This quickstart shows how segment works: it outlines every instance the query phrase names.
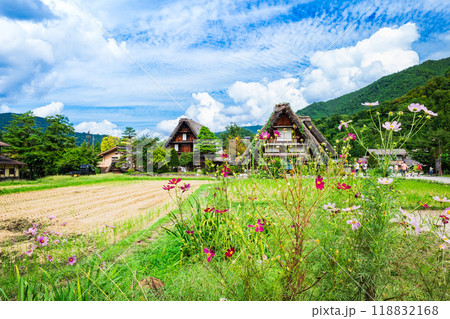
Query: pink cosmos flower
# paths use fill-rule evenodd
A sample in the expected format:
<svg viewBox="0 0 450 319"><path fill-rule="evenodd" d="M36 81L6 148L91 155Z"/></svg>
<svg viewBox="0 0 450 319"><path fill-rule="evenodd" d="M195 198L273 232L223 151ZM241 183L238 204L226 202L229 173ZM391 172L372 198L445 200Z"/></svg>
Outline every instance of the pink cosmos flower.
<svg viewBox="0 0 450 319"><path fill-rule="evenodd" d="M210 249L204 248L204 253L208 254L207 255L207 262L210 262L212 257L216 256L215 255L215 252L211 246Z"/></svg>
<svg viewBox="0 0 450 319"><path fill-rule="evenodd" d="M55 244L59 244L60 241L59 240L55 240L54 242Z"/></svg>
<svg viewBox="0 0 450 319"><path fill-rule="evenodd" d="M268 132L262 132L259 137L261 141L262 140L268 140L270 137L270 133Z"/></svg>
<svg viewBox="0 0 450 319"><path fill-rule="evenodd" d="M346 122L341 120L340 122L340 126L339 124L338 129L341 130L342 126L343 126L347 128L348 128L348 124L352 122L352 120Z"/></svg>
<svg viewBox="0 0 450 319"><path fill-rule="evenodd" d="M174 188L176 187L174 186L168 185L164 185L163 188L163 190L165 190L169 191Z"/></svg>
<svg viewBox="0 0 450 319"><path fill-rule="evenodd" d="M273 131L274 136L279 137L281 136L281 133L279 131L275 130L276 131Z"/></svg>
<svg viewBox="0 0 450 319"><path fill-rule="evenodd" d="M352 133L348 133L347 136L352 140L356 140L356 135Z"/></svg>
<svg viewBox="0 0 450 319"><path fill-rule="evenodd" d="M346 208L343 209L341 210L346 212L349 211L353 211L358 209L362 206L361 205L355 206L356 205Z"/></svg>
<svg viewBox="0 0 450 319"><path fill-rule="evenodd" d="M409 111L413 112L415 113L420 111L423 110L424 106L425 105L421 105L417 103L413 103L408 106Z"/></svg>
<svg viewBox="0 0 450 319"><path fill-rule="evenodd" d="M31 256L33 254L34 250L34 249L37 247L33 245L32 247L31 245L29 250L25 252L26 255Z"/></svg>
<svg viewBox="0 0 450 319"><path fill-rule="evenodd" d="M99 267L101 270L105 270L106 268L106 263L104 262L102 262Z"/></svg>
<svg viewBox="0 0 450 319"><path fill-rule="evenodd" d="M450 202L450 200L445 197L441 198L439 196L435 196L431 198L433 199L440 202Z"/></svg>
<svg viewBox="0 0 450 319"><path fill-rule="evenodd" d="M335 203L330 203L323 205L323 208L327 210L331 209L335 209L336 205Z"/></svg>
<svg viewBox="0 0 450 319"><path fill-rule="evenodd" d="M359 227L361 227L361 224L356 220L358 219L350 219L352 220L347 220L347 224L349 224L353 227L352 228L353 231L358 230Z"/></svg>
<svg viewBox="0 0 450 319"><path fill-rule="evenodd" d="M348 138L346 136L345 138L344 136L343 141L346 142Z"/></svg>
<svg viewBox="0 0 450 319"><path fill-rule="evenodd" d="M316 179L315 183L316 189L323 190L324 188L323 176L322 178L319 174L318 177Z"/></svg>
<svg viewBox="0 0 450 319"><path fill-rule="evenodd" d="M347 190L351 188L351 186L344 183L340 184L342 183L337 183L337 189L340 189Z"/></svg>
<svg viewBox="0 0 450 319"><path fill-rule="evenodd" d="M262 227L265 225L265 221L264 219L262 223L260 218L259 220L258 218L257 225L248 225L249 228L253 228L253 227L255 228L255 232L263 232L264 228Z"/></svg>
<svg viewBox="0 0 450 319"><path fill-rule="evenodd" d="M179 183L179 181L180 183L182 179L180 178L176 179L178 178L173 178L173 179L168 181L168 184L175 185Z"/></svg>
<svg viewBox="0 0 450 319"><path fill-rule="evenodd" d="M34 236L37 234L37 229L34 225L33 227L29 228L28 229L26 232L26 234L30 234Z"/></svg>
<svg viewBox="0 0 450 319"><path fill-rule="evenodd" d="M183 184L185 185L180 187L180 189L182 190L182 194L183 193L189 190L191 186L189 185L191 184Z"/></svg>
<svg viewBox="0 0 450 319"><path fill-rule="evenodd" d="M450 207L449 207L445 209L444 212L445 214L450 215Z"/></svg>
<svg viewBox="0 0 450 319"><path fill-rule="evenodd" d="M186 231L187 234L193 235L194 234L194 230L190 230L192 231Z"/></svg>
<svg viewBox="0 0 450 319"><path fill-rule="evenodd" d="M67 224L67 222L65 222L59 225L63 226L66 226Z"/></svg>
<svg viewBox="0 0 450 319"><path fill-rule="evenodd" d="M221 156L223 158L228 158L228 154L224 153L222 153Z"/></svg>
<svg viewBox="0 0 450 319"><path fill-rule="evenodd" d="M442 219L442 223L445 224L447 224L449 221L449 217L448 217L444 215L443 215L438 216Z"/></svg>
<svg viewBox="0 0 450 319"><path fill-rule="evenodd" d="M100 259L102 259L100 254L98 253L96 253L97 257Z"/></svg>
<svg viewBox="0 0 450 319"><path fill-rule="evenodd" d="M448 243L450 243L450 239L445 235L443 235L439 234L440 238L444 241Z"/></svg>
<svg viewBox="0 0 450 319"><path fill-rule="evenodd" d="M109 225L105 224L106 227L113 229L116 227L112 225Z"/></svg>
<svg viewBox="0 0 450 319"><path fill-rule="evenodd" d="M77 260L76 256L74 255L68 258L68 265L72 265L71 266L75 264Z"/></svg>
<svg viewBox="0 0 450 319"><path fill-rule="evenodd" d="M428 110L424 105L423 108L422 108L426 114L433 116L437 116L439 114L432 112L434 111Z"/></svg>
<svg viewBox="0 0 450 319"><path fill-rule="evenodd" d="M228 209L224 209L226 210L215 210L215 213L220 213L218 214L223 213L228 211Z"/></svg>
<svg viewBox="0 0 450 319"><path fill-rule="evenodd" d="M378 106L379 104L379 102L377 101L375 102L366 102L361 104L364 106L370 106L368 107L374 106Z"/></svg>
<svg viewBox="0 0 450 319"><path fill-rule="evenodd" d="M52 262L53 261L53 257L50 255L48 253L46 257L47 261Z"/></svg>
<svg viewBox="0 0 450 319"><path fill-rule="evenodd" d="M213 212L215 208L216 207L211 207L213 208L207 208L203 211L208 212Z"/></svg>
<svg viewBox="0 0 450 319"><path fill-rule="evenodd" d="M224 178L226 178L231 171L226 165L223 165L223 167L221 171L223 175Z"/></svg>
<svg viewBox="0 0 450 319"><path fill-rule="evenodd" d="M414 219L410 219L409 224L411 225L413 229L416 233L416 234L420 234L422 230L419 223Z"/></svg>
<svg viewBox="0 0 450 319"><path fill-rule="evenodd" d="M38 243L42 246L47 246L48 242L48 237L39 236L41 237L38 238Z"/></svg>
<svg viewBox="0 0 450 319"><path fill-rule="evenodd" d="M400 207L399 209L403 216L404 216L412 220L414 219L414 215L411 214L404 210Z"/></svg>
<svg viewBox="0 0 450 319"><path fill-rule="evenodd" d="M51 215L47 217L51 220L56 218L56 216L55 215Z"/></svg>
<svg viewBox="0 0 450 319"><path fill-rule="evenodd" d="M389 178L378 178L378 183L383 184L390 184L394 181L393 180L392 178L387 179Z"/></svg>
<svg viewBox="0 0 450 319"><path fill-rule="evenodd" d="M394 130L392 131L397 132L401 130L403 128L400 128L401 124L396 121L391 122L393 123L387 122L386 122L381 126L384 128L389 131L390 130Z"/></svg>
<svg viewBox="0 0 450 319"><path fill-rule="evenodd" d="M440 243L439 248L443 250L447 249L447 246L445 244L441 244Z"/></svg>

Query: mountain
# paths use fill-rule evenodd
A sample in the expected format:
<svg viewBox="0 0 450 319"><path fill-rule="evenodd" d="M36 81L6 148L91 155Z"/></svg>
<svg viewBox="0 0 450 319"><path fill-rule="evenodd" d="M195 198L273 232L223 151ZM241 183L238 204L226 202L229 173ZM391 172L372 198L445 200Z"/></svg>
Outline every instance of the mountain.
<svg viewBox="0 0 450 319"><path fill-rule="evenodd" d="M450 68L450 57L436 61L430 60L422 63L422 64L408 68L399 72L383 77L369 85L359 90L325 102L316 102L296 112L299 115L307 115L314 119L335 114L353 114L359 111L368 108L361 105L364 102L373 102L378 101L381 103L385 101L389 101L407 94L411 90L419 86L423 86L429 80L436 76L444 76L446 70Z"/></svg>
<svg viewBox="0 0 450 319"><path fill-rule="evenodd" d="M0 113L0 131L4 130L7 125L13 120L13 114L15 113ZM74 137L75 135L76 141L76 145L80 146L83 142L88 142L88 135L87 133L83 133L75 132ZM45 130L48 126L49 125L45 119L45 118L40 117L36 117L35 120L36 126ZM90 143L94 142L94 144L98 142L101 143L102 139L108 135L92 134L90 134L89 140L89 144Z"/></svg>

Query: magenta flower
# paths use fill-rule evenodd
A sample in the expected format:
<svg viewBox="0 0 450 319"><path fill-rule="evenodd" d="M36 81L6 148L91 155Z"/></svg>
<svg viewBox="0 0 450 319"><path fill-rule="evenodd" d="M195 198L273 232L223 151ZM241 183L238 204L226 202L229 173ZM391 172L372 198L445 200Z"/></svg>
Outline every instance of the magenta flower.
<svg viewBox="0 0 450 319"><path fill-rule="evenodd" d="M322 178L319 174L318 177L316 179L315 183L316 189L323 190L324 188L323 176Z"/></svg>
<svg viewBox="0 0 450 319"><path fill-rule="evenodd" d="M204 248L204 253L208 254L207 255L207 262L210 262L212 257L216 256L215 255L215 252L212 247L208 250L207 248Z"/></svg>
<svg viewBox="0 0 450 319"><path fill-rule="evenodd" d="M274 136L279 137L281 136L281 133L279 131L275 130L276 131L273 131Z"/></svg>
<svg viewBox="0 0 450 319"><path fill-rule="evenodd" d="M264 228L262 227L265 225L265 221L264 219L262 223L260 218L259 220L258 218L257 224L255 225L248 225L249 228L253 228L253 227L255 228L255 232L263 232Z"/></svg>
<svg viewBox="0 0 450 319"><path fill-rule="evenodd" d="M375 102L366 102L361 104L364 106L370 106L368 107L374 106L378 106L379 104L379 102L377 101Z"/></svg>
<svg viewBox="0 0 450 319"><path fill-rule="evenodd" d="M194 234L194 230L190 230L192 231L186 231L187 234L193 235Z"/></svg>
<svg viewBox="0 0 450 319"><path fill-rule="evenodd" d="M344 183L340 184L342 183L337 183L337 189L340 189L347 190L351 188L351 186Z"/></svg>
<svg viewBox="0 0 450 319"><path fill-rule="evenodd" d="M226 178L231 171L226 165L223 165L223 167L221 171L223 175L224 178Z"/></svg>
<svg viewBox="0 0 450 319"><path fill-rule="evenodd" d="M77 259L75 255L74 255L68 258L68 265L71 265L72 266L76 263Z"/></svg>
<svg viewBox="0 0 450 319"><path fill-rule="evenodd" d="M338 128L340 131L343 125L345 127L348 128L348 124L352 122L352 120L351 120L347 122L341 120L340 122L340 126L339 124Z"/></svg>
<svg viewBox="0 0 450 319"><path fill-rule="evenodd" d="M420 111L423 110L424 106L425 105L421 105L417 103L413 103L409 105L408 108L410 111L415 113Z"/></svg>
<svg viewBox="0 0 450 319"><path fill-rule="evenodd" d="M259 136L260 139L263 140L268 140L270 137L270 133L266 132L262 132Z"/></svg>
<svg viewBox="0 0 450 319"><path fill-rule="evenodd" d="M228 211L228 209L224 209L226 210L215 210L215 213L220 213L218 214L223 213Z"/></svg>
<svg viewBox="0 0 450 319"><path fill-rule="evenodd" d="M174 178L171 180L169 180L168 184L175 185L179 183L179 181L180 183L182 179L180 178L176 179L178 178Z"/></svg>
<svg viewBox="0 0 450 319"><path fill-rule="evenodd" d="M235 248L234 247L230 247L229 250L228 248L225 254L226 257L232 257L235 252Z"/></svg>
<svg viewBox="0 0 450 319"><path fill-rule="evenodd" d="M228 154L224 153L222 153L221 156L223 158L228 158Z"/></svg>
<svg viewBox="0 0 450 319"><path fill-rule="evenodd" d="M176 187L174 186L168 185L164 185L163 188L163 190L165 190L169 191L174 188Z"/></svg>
<svg viewBox="0 0 450 319"><path fill-rule="evenodd" d="M347 220L347 224L351 224L352 228L353 231L358 230L359 227L361 227L361 224L356 220L358 219L354 219L350 220Z"/></svg>
<svg viewBox="0 0 450 319"><path fill-rule="evenodd" d="M216 207L211 207L213 208L207 208L203 211L208 212L213 212L215 208Z"/></svg>
<svg viewBox="0 0 450 319"><path fill-rule="evenodd" d="M183 184L185 185L180 187L180 189L182 190L182 194L183 193L189 190L191 186L189 185L191 184Z"/></svg>
<svg viewBox="0 0 450 319"><path fill-rule="evenodd" d="M348 133L347 136L352 140L356 140L356 135L352 133Z"/></svg>
<svg viewBox="0 0 450 319"><path fill-rule="evenodd" d="M39 236L41 237L38 238L38 243L42 246L47 246L48 242L48 237Z"/></svg>
<svg viewBox="0 0 450 319"><path fill-rule="evenodd" d="M47 261L52 262L53 261L53 257L50 255L48 253L46 257Z"/></svg>
<svg viewBox="0 0 450 319"><path fill-rule="evenodd" d="M449 221L449 217L448 217L444 215L443 215L438 216L442 219L442 223L445 224L447 224Z"/></svg>
<svg viewBox="0 0 450 319"><path fill-rule="evenodd" d="M403 128L400 128L401 124L396 121L391 122L393 123L387 122L386 122L381 126L384 128L389 131L390 130L397 132L401 130Z"/></svg>

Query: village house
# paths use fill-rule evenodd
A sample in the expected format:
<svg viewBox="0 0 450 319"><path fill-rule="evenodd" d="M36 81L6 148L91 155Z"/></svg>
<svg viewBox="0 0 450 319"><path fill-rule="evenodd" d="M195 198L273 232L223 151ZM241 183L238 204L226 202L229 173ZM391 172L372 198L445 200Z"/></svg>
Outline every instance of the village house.
<svg viewBox="0 0 450 319"><path fill-rule="evenodd" d="M369 159L370 155L373 155L375 158L380 159L385 158L383 157L389 156L391 159L391 164L399 163L406 160L407 154L406 150L404 149L394 149L390 150L378 149L368 149L368 152L364 158Z"/></svg>
<svg viewBox="0 0 450 319"><path fill-rule="evenodd" d="M309 116L297 116L291 108L289 103L276 104L273 112L268 121L261 130L261 136L265 136L265 139L259 139L256 145L256 149L259 149L262 141L264 143L262 155L267 158L272 158L277 157L283 160L290 158L296 158L297 164L304 163L315 160L319 163L324 163L329 159L329 155L335 155L334 149L312 122ZM243 158L248 158L251 149L247 149Z"/></svg>
<svg viewBox="0 0 450 319"><path fill-rule="evenodd" d="M126 148L121 146L116 146L99 154L97 156L102 157L102 161L97 165L101 169L101 173L107 173L109 172L120 173L122 172L120 168L116 167L116 163L118 163L122 156L126 155Z"/></svg>
<svg viewBox="0 0 450 319"><path fill-rule="evenodd" d="M164 148L170 149L174 148L177 154L192 152L194 151L194 144L197 139L199 133L202 125L190 119L184 118L180 118L179 122L169 137L164 144Z"/></svg>
<svg viewBox="0 0 450 319"><path fill-rule="evenodd" d="M2 155L1 151L3 146L4 147L9 147L11 146L1 141L0 142L0 180L3 179L19 179L20 177L20 169L21 167L26 165L26 164L19 161L14 160Z"/></svg>

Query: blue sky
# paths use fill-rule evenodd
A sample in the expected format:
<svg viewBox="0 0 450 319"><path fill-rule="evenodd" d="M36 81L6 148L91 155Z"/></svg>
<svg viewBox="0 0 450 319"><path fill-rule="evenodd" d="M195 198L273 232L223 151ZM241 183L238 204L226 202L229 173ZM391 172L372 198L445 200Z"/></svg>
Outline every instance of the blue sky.
<svg viewBox="0 0 450 319"><path fill-rule="evenodd" d="M358 89L384 76L430 59L440 59L450 56L450 2L445 0L363 1L246 1L216 0L166 1L120 0L18 0L0 2L0 112L21 112L33 110L36 115L66 114L78 130L118 135L126 126L151 130L162 136L168 135L180 116L191 117L215 131L221 130L232 121L242 125L260 124L266 120L274 104L288 101L297 110L315 101L324 101ZM106 35L105 30L121 47Z"/></svg>

